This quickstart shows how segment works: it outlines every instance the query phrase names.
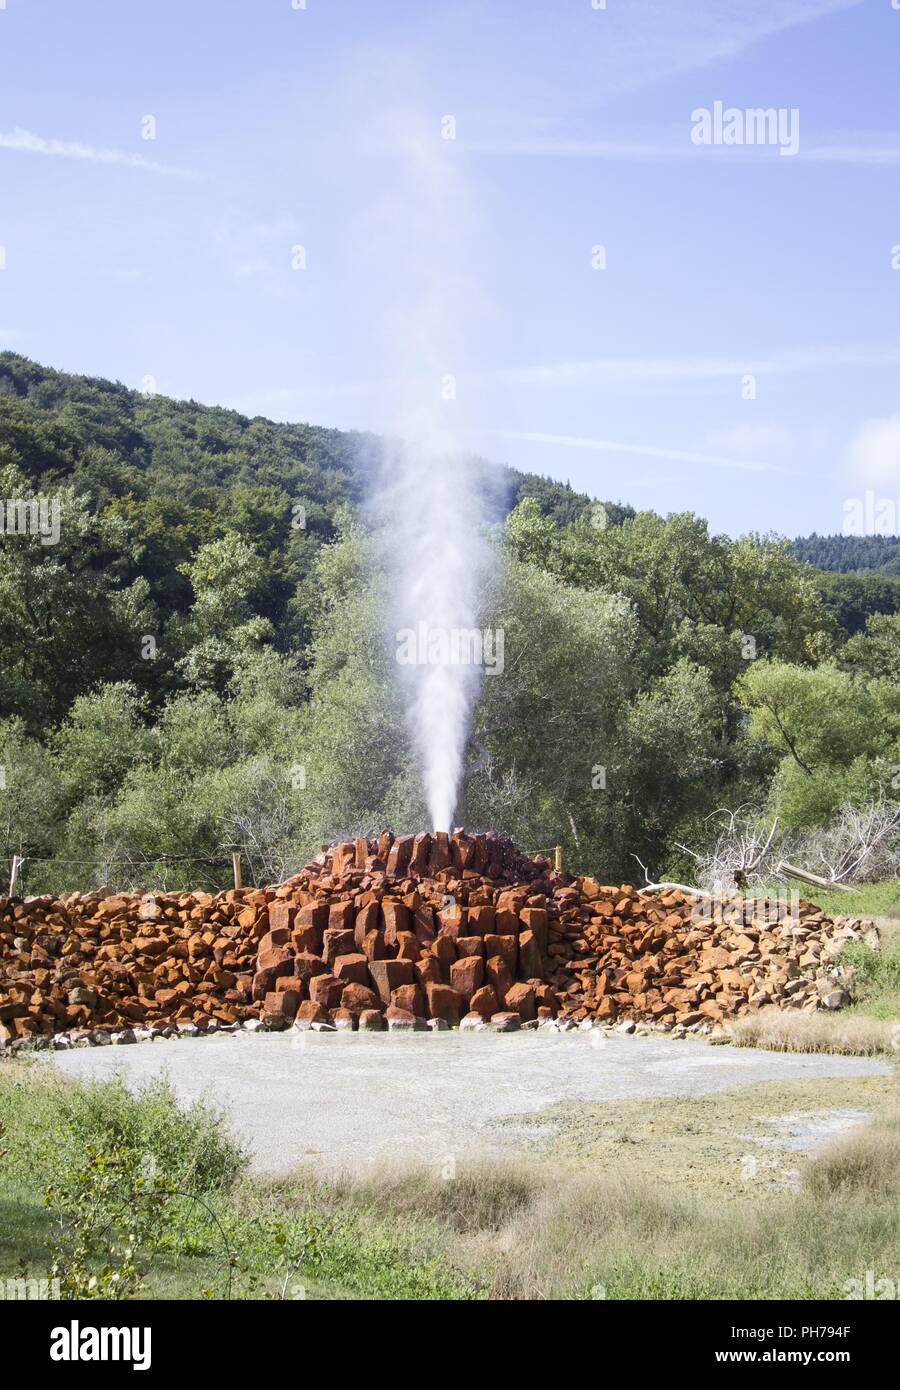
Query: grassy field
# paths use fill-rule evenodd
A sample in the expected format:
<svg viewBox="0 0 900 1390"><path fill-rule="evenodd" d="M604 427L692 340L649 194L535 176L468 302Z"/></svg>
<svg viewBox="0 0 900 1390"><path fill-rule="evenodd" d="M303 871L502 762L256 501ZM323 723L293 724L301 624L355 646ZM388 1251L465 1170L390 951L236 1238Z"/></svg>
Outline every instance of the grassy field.
<svg viewBox="0 0 900 1390"><path fill-rule="evenodd" d="M795 885L805 900L813 902L830 915L847 915L878 918L895 918L900 926L900 878L858 885L849 892L822 890L799 884Z"/></svg>
<svg viewBox="0 0 900 1390"><path fill-rule="evenodd" d="M72 1084L37 1062L0 1066L0 1275L50 1277L55 1265L66 1294L91 1297L425 1299L841 1298L849 1280L900 1275L900 1096L895 1076L815 1086L808 1082L751 1088L701 1100L581 1107L564 1117L558 1145L507 1162L460 1164L451 1174L424 1170L381 1171L364 1180L324 1180L300 1169L276 1182L247 1176L245 1154L218 1114L203 1105L181 1110L162 1084L134 1098L119 1082ZM775 1153L765 1142L768 1115L810 1116L822 1108L824 1094L829 1106L862 1109L871 1119L811 1159Z"/></svg>

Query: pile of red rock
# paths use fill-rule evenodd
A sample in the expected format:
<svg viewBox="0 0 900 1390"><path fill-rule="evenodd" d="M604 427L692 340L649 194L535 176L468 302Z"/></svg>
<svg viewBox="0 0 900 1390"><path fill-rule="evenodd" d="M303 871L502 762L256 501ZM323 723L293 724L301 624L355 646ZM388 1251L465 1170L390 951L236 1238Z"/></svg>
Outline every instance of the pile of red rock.
<svg viewBox="0 0 900 1390"><path fill-rule="evenodd" d="M880 942L873 922L851 918L833 919L797 898L704 899L674 889L662 892L602 886L588 877L561 883L558 876L550 903L548 979L558 993L563 1017L611 1022L633 1018L703 1032L725 1020L767 1006L807 1010L840 1008L850 1001L853 967L836 961L847 942L861 940L876 949Z"/></svg>
<svg viewBox="0 0 900 1390"><path fill-rule="evenodd" d="M549 939L546 862L520 856L509 841L490 834L469 836L460 830L451 835L436 833L343 842L325 851L299 875L278 889L268 908L269 929L260 944L252 991L269 1023L331 1024L368 1028L416 1026L417 1020L436 1019L455 1026L468 1014L502 1028L555 1015L556 997L543 978Z"/></svg>
<svg viewBox="0 0 900 1390"><path fill-rule="evenodd" d="M732 1015L772 1003L788 1007L838 1007L847 997L832 961L846 939L865 934L869 923L834 923L806 905L773 921L745 905L706 914L689 894L610 887L552 870L546 859L524 857L503 837L457 832L343 841L327 848L290 881L267 888L161 894L95 892L67 897L0 900L0 1045L58 1035L129 1041L152 1030L192 1032L238 1027L391 1028L455 1025L506 1028L544 1021L637 1020L704 1030Z"/></svg>
<svg viewBox="0 0 900 1390"><path fill-rule="evenodd" d="M162 1024L195 1025L201 1029L235 1024L250 1015L250 983L255 962L257 923L262 915L259 905L243 893L118 894L102 890L59 900L48 897L6 900L0 907L0 1044L70 1033L113 1032Z"/></svg>
<svg viewBox="0 0 900 1390"><path fill-rule="evenodd" d="M413 1026L430 1017L452 1024L469 1012L502 1028L555 1013L557 1000L542 976L549 935L544 861L522 857L507 839L459 832L342 842L325 850L297 875L279 886L211 893L152 894L99 892L0 901L0 1045L25 1039L100 1032L111 1035L170 1025L181 1031L207 1031L260 1019L276 1029L292 1022L318 1026Z"/></svg>

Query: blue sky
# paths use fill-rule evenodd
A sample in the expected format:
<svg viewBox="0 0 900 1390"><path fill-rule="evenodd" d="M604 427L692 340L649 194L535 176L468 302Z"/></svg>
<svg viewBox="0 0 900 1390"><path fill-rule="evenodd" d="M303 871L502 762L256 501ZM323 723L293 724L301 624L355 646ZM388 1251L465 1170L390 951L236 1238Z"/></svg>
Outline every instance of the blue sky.
<svg viewBox="0 0 900 1390"><path fill-rule="evenodd" d="M349 428L398 429L453 376L452 433L467 448L640 507L702 512L717 530L841 531L848 498L900 498L900 190L899 0L620 0L494 0L489 4L312 0L295 10L290 0L155 0L154 5L8 0L0 13L0 344L52 365L283 419ZM783 156L776 146L699 147L691 141L692 113L720 101L730 108L784 108L799 111L800 151ZM592 266L592 248L603 245L607 269Z"/></svg>

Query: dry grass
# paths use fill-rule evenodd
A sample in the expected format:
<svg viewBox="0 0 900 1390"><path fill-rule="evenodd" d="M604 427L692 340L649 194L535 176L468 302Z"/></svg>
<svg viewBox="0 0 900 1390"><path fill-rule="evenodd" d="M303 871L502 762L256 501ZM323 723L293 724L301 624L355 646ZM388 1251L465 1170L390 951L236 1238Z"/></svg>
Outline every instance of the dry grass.
<svg viewBox="0 0 900 1390"><path fill-rule="evenodd" d="M412 1168L405 1161L384 1161L358 1176L350 1172L326 1177L301 1168L269 1181L253 1179L254 1188L265 1187L272 1201L286 1210L299 1208L308 1203L311 1187L328 1210L370 1215L373 1219L415 1219L425 1215L440 1226L461 1234L497 1231L516 1219L546 1183L547 1169L539 1160L504 1158L497 1161L440 1165Z"/></svg>
<svg viewBox="0 0 900 1390"><path fill-rule="evenodd" d="M805 1173L806 1185L812 1193L822 1198L836 1197L845 1198L850 1194L859 1193L886 1196L900 1194L900 1100L879 1110L870 1123L833 1141L811 1160Z"/></svg>
<svg viewBox="0 0 900 1390"><path fill-rule="evenodd" d="M778 1051L801 1052L823 1052L869 1056L883 1055L900 1058L900 1019L874 1018L861 1013L827 1012L804 1013L773 1008L729 1022L725 1031L735 1046L766 1048Z"/></svg>
<svg viewBox="0 0 900 1390"><path fill-rule="evenodd" d="M879 1130L865 1128L835 1147L800 1193L762 1190L737 1203L718 1205L671 1184L631 1176L626 1170L598 1172L583 1166L539 1164L530 1159L486 1160L461 1165L454 1180L443 1180L428 1171L407 1172L405 1190L392 1184L379 1191L373 1184L306 1188L305 1199L321 1210L335 1201L361 1212L369 1202L382 1223L392 1215L405 1225L431 1228L430 1258L443 1248L447 1263L468 1274L488 1298L510 1300L626 1299L841 1298L848 1280L863 1278L867 1269L893 1274L900 1233L900 1170ZM511 1210L507 1192L519 1194ZM876 1169L867 1168L876 1151Z"/></svg>
<svg viewBox="0 0 900 1390"><path fill-rule="evenodd" d="M806 1166L801 1191L773 1190L763 1179L736 1202L720 1203L682 1182L635 1175L624 1161L620 1167L546 1160L531 1156L474 1159L460 1163L452 1176L441 1176L435 1168L385 1168L361 1181L350 1177L326 1181L298 1172L272 1185L264 1201L283 1210L305 1206L418 1233L423 1257L445 1261L480 1288L482 1297L505 1300L636 1299L839 1299L870 1270L894 1276L900 1244L900 1101L891 1096L871 1121L833 1143Z"/></svg>

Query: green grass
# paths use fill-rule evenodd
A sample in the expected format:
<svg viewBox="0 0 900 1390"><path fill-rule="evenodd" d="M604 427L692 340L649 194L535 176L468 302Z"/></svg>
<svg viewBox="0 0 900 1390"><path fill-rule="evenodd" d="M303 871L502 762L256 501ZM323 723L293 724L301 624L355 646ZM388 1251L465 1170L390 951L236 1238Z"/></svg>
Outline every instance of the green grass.
<svg viewBox="0 0 900 1390"><path fill-rule="evenodd" d="M883 926L880 932L880 947L875 951L862 942L854 942L845 947L839 959L853 966L855 977L851 1010L873 1018L885 1020L900 1020L900 924Z"/></svg>
<svg viewBox="0 0 900 1390"><path fill-rule="evenodd" d="M85 1085L62 1080L41 1063L13 1063L0 1067L0 1113L5 1127L0 1165L0 1274L44 1277L60 1243L57 1214L43 1202L48 1177L64 1184L97 1138L111 1146L134 1140L183 1186L185 1194L166 1203L161 1227L137 1259L145 1277L132 1296L188 1299L200 1297L422 1299L840 1298L849 1280L900 1275L900 1097L894 1087L869 1125L847 1135L806 1165L802 1191L788 1193L764 1183L727 1203L716 1202L696 1171L677 1179L631 1174L626 1167L543 1158L461 1163L450 1181L418 1168L376 1172L365 1180L320 1177L305 1169L268 1182L247 1174L245 1153L231 1137L221 1116L206 1106L181 1109L165 1086L131 1097L117 1081Z"/></svg>
<svg viewBox="0 0 900 1390"><path fill-rule="evenodd" d="M137 1173L148 1173L148 1192L163 1181L165 1195L138 1263L142 1277L134 1292L146 1297L354 1297L420 1299L477 1298L482 1288L477 1278L448 1260L443 1227L426 1209L402 1223L375 1203L349 1204L313 1179L298 1176L278 1191L246 1176L247 1152L231 1136L222 1114L203 1102L181 1108L164 1080L133 1096L120 1079L73 1084L39 1062L6 1062L0 1068L0 1275L17 1275L24 1262L33 1278L48 1278L55 1260L63 1265L100 1204L108 1248L115 1248L133 1193L130 1187L99 1202L93 1174L85 1181L76 1176L90 1153L137 1155ZM103 1265L104 1259L94 1252L92 1268ZM51 1187L57 1195L48 1205L46 1194Z"/></svg>
<svg viewBox="0 0 900 1390"><path fill-rule="evenodd" d="M893 879L857 885L849 892L820 889L797 883L791 885L797 889L804 900L814 903L830 916L847 915L851 916L896 918L900 924L900 879Z"/></svg>

